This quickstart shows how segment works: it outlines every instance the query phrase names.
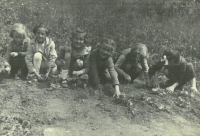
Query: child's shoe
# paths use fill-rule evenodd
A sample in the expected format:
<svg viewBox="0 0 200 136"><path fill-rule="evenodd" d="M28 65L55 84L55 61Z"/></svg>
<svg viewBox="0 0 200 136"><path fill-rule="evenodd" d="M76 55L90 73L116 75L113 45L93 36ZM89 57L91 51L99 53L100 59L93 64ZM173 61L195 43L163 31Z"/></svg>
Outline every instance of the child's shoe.
<svg viewBox="0 0 200 136"><path fill-rule="evenodd" d="M31 80L35 82L39 81L37 80L37 76L36 75L31 73L32 74L28 74L26 78L27 80Z"/></svg>
<svg viewBox="0 0 200 136"><path fill-rule="evenodd" d="M198 92L197 88L192 87L190 88L192 92L196 92L197 93Z"/></svg>
<svg viewBox="0 0 200 136"><path fill-rule="evenodd" d="M191 92L190 97L193 98L198 94L198 92L197 88L192 87L190 88Z"/></svg>
<svg viewBox="0 0 200 136"><path fill-rule="evenodd" d="M64 88L68 88L68 84L67 80L63 80L62 82L61 80L61 86Z"/></svg>

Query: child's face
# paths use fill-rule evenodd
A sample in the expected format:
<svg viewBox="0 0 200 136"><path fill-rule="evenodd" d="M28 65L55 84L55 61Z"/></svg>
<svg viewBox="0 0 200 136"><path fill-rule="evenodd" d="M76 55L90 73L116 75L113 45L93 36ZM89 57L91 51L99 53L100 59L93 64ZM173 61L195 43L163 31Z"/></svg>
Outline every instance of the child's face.
<svg viewBox="0 0 200 136"><path fill-rule="evenodd" d="M35 34L36 38L36 41L39 43L44 43L46 39L47 35L46 34L45 28L38 28Z"/></svg>
<svg viewBox="0 0 200 136"><path fill-rule="evenodd" d="M100 57L102 58L106 58L110 57L113 53L113 47L110 45L103 45L100 49Z"/></svg>
<svg viewBox="0 0 200 136"><path fill-rule="evenodd" d="M73 46L77 48L79 48L83 46L84 44L84 35L76 35L73 39L72 43L73 41Z"/></svg>
<svg viewBox="0 0 200 136"><path fill-rule="evenodd" d="M13 34L13 40L16 45L20 45L23 44L24 36L24 35L19 33L15 31Z"/></svg>

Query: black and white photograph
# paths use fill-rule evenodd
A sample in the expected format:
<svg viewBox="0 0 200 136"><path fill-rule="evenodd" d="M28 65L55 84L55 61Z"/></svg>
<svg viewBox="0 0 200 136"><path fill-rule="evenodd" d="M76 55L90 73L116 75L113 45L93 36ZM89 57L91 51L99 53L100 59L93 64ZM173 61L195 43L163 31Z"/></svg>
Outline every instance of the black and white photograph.
<svg viewBox="0 0 200 136"><path fill-rule="evenodd" d="M200 20L200 0L0 0L0 136L200 136Z"/></svg>

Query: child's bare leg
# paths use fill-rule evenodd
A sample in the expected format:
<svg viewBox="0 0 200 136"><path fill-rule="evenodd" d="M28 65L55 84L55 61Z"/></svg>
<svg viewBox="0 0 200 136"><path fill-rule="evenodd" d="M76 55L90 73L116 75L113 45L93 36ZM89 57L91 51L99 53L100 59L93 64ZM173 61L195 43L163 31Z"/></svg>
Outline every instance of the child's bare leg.
<svg viewBox="0 0 200 136"><path fill-rule="evenodd" d="M38 52L39 53L36 53L34 54L33 63L37 73L39 73L42 61L42 54Z"/></svg>
<svg viewBox="0 0 200 136"><path fill-rule="evenodd" d="M51 70L51 74L56 75L60 72L57 70L57 66L53 67Z"/></svg>
<svg viewBox="0 0 200 136"><path fill-rule="evenodd" d="M196 92L198 91L196 87L196 78L194 76L194 78L190 80L191 84L191 89Z"/></svg>

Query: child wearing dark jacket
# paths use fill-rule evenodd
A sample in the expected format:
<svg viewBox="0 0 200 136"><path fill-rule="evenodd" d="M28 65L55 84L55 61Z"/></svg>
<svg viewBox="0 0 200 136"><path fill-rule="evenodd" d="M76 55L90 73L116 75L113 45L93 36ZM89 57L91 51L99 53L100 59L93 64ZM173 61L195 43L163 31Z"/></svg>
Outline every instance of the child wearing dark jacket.
<svg viewBox="0 0 200 136"><path fill-rule="evenodd" d="M28 47L30 43L30 39L27 37L26 28L23 24L17 23L15 24L14 24L10 33L10 37L14 39L10 42L10 44L7 49L7 51L5 55L5 58L7 63L6 67L11 67L10 76L15 78L16 79L20 78L17 76L19 76L23 79L25 79L28 73L28 69L25 62L25 58L27 51L27 47Z"/></svg>
<svg viewBox="0 0 200 136"><path fill-rule="evenodd" d="M166 50L165 50L162 56L162 59L155 64L156 65L151 66L149 70L149 74L152 80L152 85L153 87L157 87L158 86L158 82L156 82L155 74L157 70L162 70L164 74L169 80L163 84L167 87L166 89L168 93L170 93L174 92L175 89L182 89L182 88L189 80L191 83L191 90L197 92L196 83L195 72L192 63L188 63L185 59L185 58L181 56L176 52L172 50L168 49Z"/></svg>
<svg viewBox="0 0 200 136"><path fill-rule="evenodd" d="M96 90L100 89L99 88L100 83L104 84L107 83L111 82L115 89L114 95L112 96L116 97L119 97L121 93L120 93L118 77L117 78L117 74L114 68L114 65L112 57L111 57L116 47L115 43L113 40L109 39L103 39L100 44L99 47L91 52L90 57L89 79L89 84Z"/></svg>

